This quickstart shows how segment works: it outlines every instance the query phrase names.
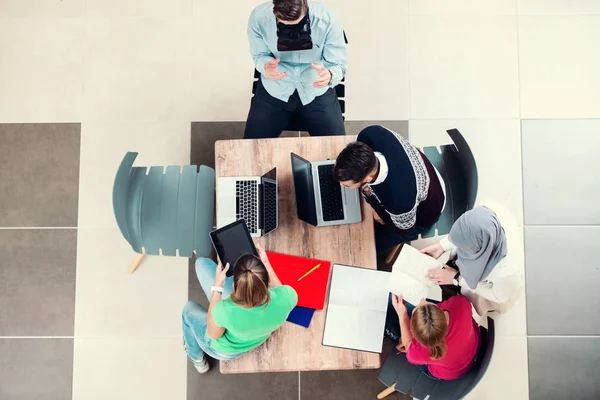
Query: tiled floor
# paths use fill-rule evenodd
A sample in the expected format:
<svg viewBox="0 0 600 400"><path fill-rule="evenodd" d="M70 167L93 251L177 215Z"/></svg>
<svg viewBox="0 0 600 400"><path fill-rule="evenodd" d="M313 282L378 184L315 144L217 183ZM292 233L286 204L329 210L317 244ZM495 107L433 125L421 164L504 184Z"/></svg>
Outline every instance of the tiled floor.
<svg viewBox="0 0 600 400"><path fill-rule="evenodd" d="M149 257L132 277L125 273L134 255L114 224L111 194L115 171L126 150L139 152L137 165L178 165L191 163L214 165L214 140L241 137L250 101L253 65L247 51L246 24L250 10L262 0L228 2L136 0L0 0L0 254L0 399L146 399L370 399L383 389L375 371L292 373L223 377L216 368L204 377L197 374L186 360L181 344L180 311L187 298L203 301L187 258ZM323 0L340 14L350 43L346 95L347 133L354 134L374 120L408 136L417 146L448 144L447 128L459 128L471 146L479 168L479 202L498 201L512 211L522 225L526 290L511 311L497 320L497 339L491 366L469 399L593 399L599 397L600 296L596 286L600 279L595 247L600 239L600 179L594 159L600 148L600 1L594 0L385 0L369 3Z"/></svg>

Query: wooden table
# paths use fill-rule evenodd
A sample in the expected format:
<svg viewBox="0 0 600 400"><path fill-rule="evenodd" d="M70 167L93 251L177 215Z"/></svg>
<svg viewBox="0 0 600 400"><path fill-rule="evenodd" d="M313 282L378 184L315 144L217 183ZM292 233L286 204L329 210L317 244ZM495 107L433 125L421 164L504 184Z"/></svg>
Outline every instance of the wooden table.
<svg viewBox="0 0 600 400"><path fill-rule="evenodd" d="M293 152L310 161L334 159L347 143L355 140L356 136L335 136L331 137L282 138L274 139L216 141L215 145L216 165L216 177L233 176L261 176L275 166L279 185L279 228L259 240L265 250L327 260L337 263L376 269L376 259L372 211L363 201L362 207L363 222L359 224L343 225L318 228L297 219L291 167L290 153ZM261 346L236 360L220 362L221 373L241 373L283 371L336 370L355 369L373 369L381 367L379 354L361 352L322 346L326 310L315 312L309 329L287 322Z"/></svg>

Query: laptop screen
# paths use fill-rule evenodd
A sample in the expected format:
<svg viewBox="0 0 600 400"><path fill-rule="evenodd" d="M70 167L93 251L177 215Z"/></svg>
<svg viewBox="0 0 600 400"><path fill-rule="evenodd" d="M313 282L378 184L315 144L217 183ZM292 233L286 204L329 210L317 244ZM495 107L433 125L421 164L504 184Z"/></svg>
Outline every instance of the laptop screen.
<svg viewBox="0 0 600 400"><path fill-rule="evenodd" d="M293 176L297 213L298 218L306 222L316 225L317 223L314 188L313 183L311 163L308 161L293 153L291 153L292 172Z"/></svg>
<svg viewBox="0 0 600 400"><path fill-rule="evenodd" d="M277 173L276 168L274 168L261 177L261 195L262 199L260 213L260 224L262 231L262 236L272 231L278 227L278 194Z"/></svg>

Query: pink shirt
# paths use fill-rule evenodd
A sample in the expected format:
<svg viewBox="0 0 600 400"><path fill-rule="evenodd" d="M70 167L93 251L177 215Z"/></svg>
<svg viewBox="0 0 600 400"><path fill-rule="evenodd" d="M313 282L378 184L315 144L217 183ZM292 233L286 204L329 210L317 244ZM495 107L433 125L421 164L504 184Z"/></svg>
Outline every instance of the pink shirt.
<svg viewBox="0 0 600 400"><path fill-rule="evenodd" d="M446 339L447 351L443 357L435 360L430 358L429 349L418 342L414 335L407 353L407 360L414 364L427 364L429 371L433 376L446 380L458 379L463 376L469 371L478 351L480 340L480 332L477 323L473 320L471 304L464 295L454 296L439 304L440 309L449 312L449 327Z"/></svg>

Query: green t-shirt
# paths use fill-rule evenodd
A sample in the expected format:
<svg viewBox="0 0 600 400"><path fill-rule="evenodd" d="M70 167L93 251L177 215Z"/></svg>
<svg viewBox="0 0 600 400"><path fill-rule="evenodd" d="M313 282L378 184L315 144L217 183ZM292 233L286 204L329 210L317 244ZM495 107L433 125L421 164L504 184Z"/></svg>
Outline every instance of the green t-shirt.
<svg viewBox="0 0 600 400"><path fill-rule="evenodd" d="M218 339L212 340L210 345L215 351L225 354L236 354L249 351L259 346L276 330L285 322L289 314L296 304L298 299L297 294L292 287L285 285L269 289L270 297L270 302L255 308L245 308L236 304L229 298L222 300L212 308L212 318L218 326L225 328L225 334Z"/></svg>

